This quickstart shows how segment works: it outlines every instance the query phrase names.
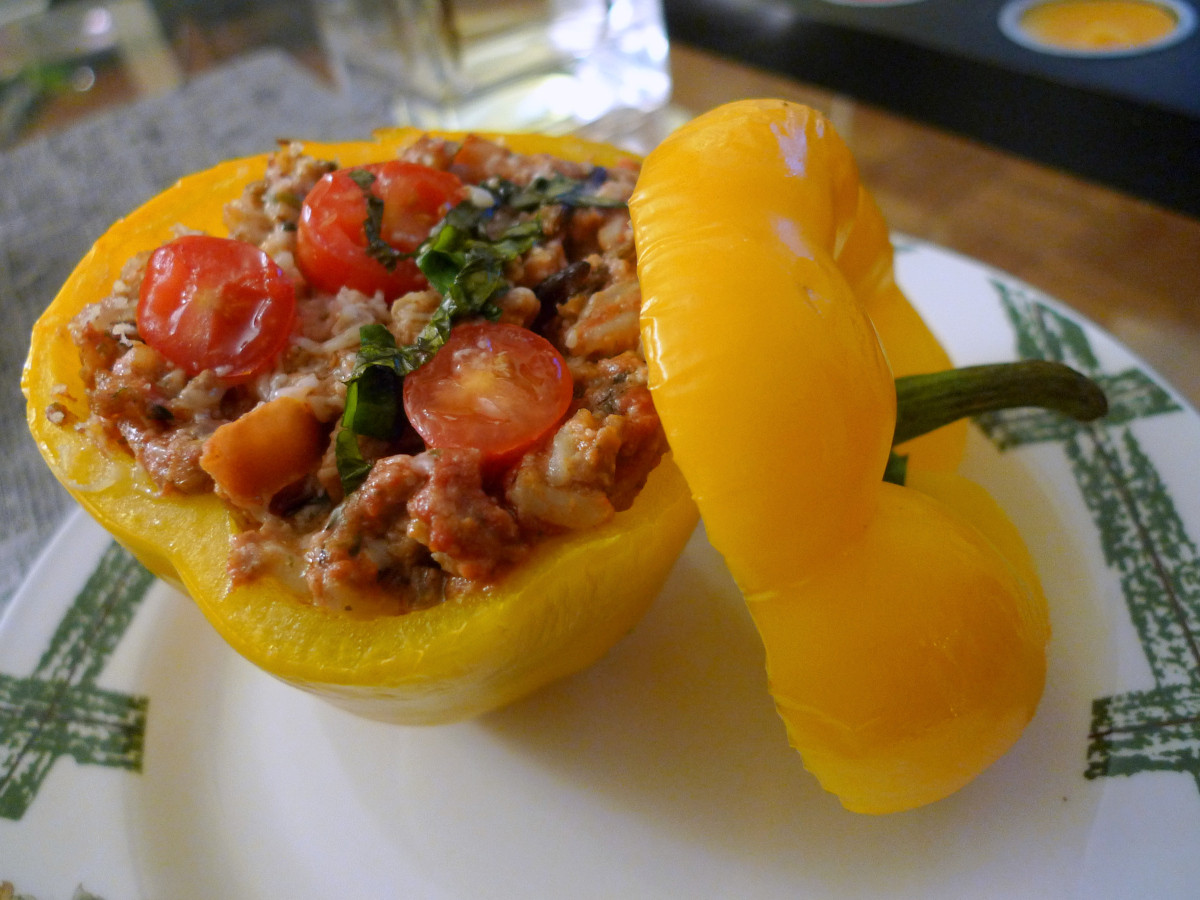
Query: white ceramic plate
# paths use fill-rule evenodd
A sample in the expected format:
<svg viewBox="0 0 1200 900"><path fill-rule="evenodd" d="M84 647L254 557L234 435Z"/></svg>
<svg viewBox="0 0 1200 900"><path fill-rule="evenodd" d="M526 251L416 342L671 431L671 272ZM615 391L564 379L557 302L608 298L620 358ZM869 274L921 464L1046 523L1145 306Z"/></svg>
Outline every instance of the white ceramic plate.
<svg viewBox="0 0 1200 900"><path fill-rule="evenodd" d="M480 897L915 897L1194 897L1200 895L1200 569L1198 565L1200 418L1108 336L1015 280L928 245L900 240L900 280L961 365L1031 354L1058 356L1106 381L1115 411L1105 425L1078 428L1041 415L1023 415L973 431L966 471L991 488L1023 530L1044 576L1054 625L1048 689L1036 719L1013 751L959 794L919 811L876 819L847 813L802 769L767 696L758 637L721 561L698 530L648 618L600 664L515 706L467 724L429 729L390 727L355 718L263 675L224 646L185 597L140 577L90 519L72 518L0 623L0 880L42 900L89 894L105 898Z"/></svg>

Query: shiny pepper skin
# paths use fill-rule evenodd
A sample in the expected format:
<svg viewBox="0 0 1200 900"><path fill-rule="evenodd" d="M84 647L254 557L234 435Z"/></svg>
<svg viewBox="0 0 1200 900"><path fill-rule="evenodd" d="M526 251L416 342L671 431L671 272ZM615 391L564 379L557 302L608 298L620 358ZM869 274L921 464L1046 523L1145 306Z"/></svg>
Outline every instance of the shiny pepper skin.
<svg viewBox="0 0 1200 900"><path fill-rule="evenodd" d="M94 245L35 327L23 378L29 427L50 467L83 507L158 576L187 592L224 639L246 658L281 679L366 716L405 723L433 723L463 719L509 703L551 681L589 666L632 629L651 603L696 524L697 514L682 478L668 456L655 470L633 506L597 529L558 537L539 546L522 566L494 588L402 616L360 620L315 607L270 578L233 588L225 565L235 522L217 497L160 495L129 455L108 455L72 424L87 416L78 355L66 325L83 306L105 297L126 260L171 238L174 225L223 235L222 206L265 172L266 156L232 161L182 180L116 224ZM307 144L306 151L346 166L390 158L420 135L414 130L400 129L378 133L376 140L346 144ZM566 138L491 135L517 151L612 164L629 157L614 148ZM66 427L51 423L45 413L52 403L67 416Z"/></svg>
<svg viewBox="0 0 1200 900"><path fill-rule="evenodd" d="M1034 714L1044 686L1048 615L1036 574L1018 534L986 492L956 475L928 471L953 468L960 450L960 434L913 441L908 488L881 482L895 423L894 374L945 368L945 356L892 280L892 251L881 215L859 179L851 155L826 119L811 109L779 101L744 101L719 108L685 125L649 155L631 203L643 293L642 329L655 403L714 546L722 553L745 598L765 646L769 687L791 740L809 770L851 810L881 814L926 805L962 787L1009 748Z"/></svg>

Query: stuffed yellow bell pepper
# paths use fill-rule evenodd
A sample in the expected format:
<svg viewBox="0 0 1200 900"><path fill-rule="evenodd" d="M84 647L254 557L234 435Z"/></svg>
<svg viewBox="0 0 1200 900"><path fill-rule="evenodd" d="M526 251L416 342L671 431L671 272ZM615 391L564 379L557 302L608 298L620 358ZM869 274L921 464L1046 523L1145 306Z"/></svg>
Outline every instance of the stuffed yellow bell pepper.
<svg viewBox="0 0 1200 900"><path fill-rule="evenodd" d="M722 553L744 596L765 645L769 686L790 738L809 770L851 810L876 814L909 809L944 797L967 783L1011 746L1035 712L1043 689L1049 628L1046 603L1028 553L1012 525L984 491L953 474L929 472L954 462L957 438L927 453L914 442L907 487L882 480L896 430L897 394L893 376L938 368L943 360L892 282L891 248L880 215L858 179L850 153L823 116L783 101L746 101L719 108L682 127L649 155L631 203L643 296L642 325L652 393L677 461L696 499L712 543Z"/></svg>
<svg viewBox="0 0 1200 900"><path fill-rule="evenodd" d="M169 243L179 231L224 235L223 207L265 174L266 156L229 162L181 181L114 225L95 245L35 327L23 381L32 433L51 468L80 504L157 575L187 592L224 639L246 658L279 678L364 714L398 722L425 723L459 719L493 709L594 662L634 626L654 598L698 519L695 507L669 455L656 466L632 505L594 527L549 536L503 578L484 587L402 615L357 616L314 603L289 580L271 573L238 581L229 572L231 541L241 526L236 513L212 491L190 494L162 490L129 455L105 449L85 424L89 416L78 351L69 324L84 307L106 297L129 258ZM303 448L322 435L298 401L285 398L258 407L258 419L241 419L222 427L258 433L261 452L245 454L240 436L228 431L209 443L201 463L233 499L251 505L264 480L312 453ZM362 143L304 146L306 153L348 167L391 159L419 138L416 132L397 129ZM612 148L566 139L514 136L495 139L517 152L614 165L627 158ZM272 445L271 428L292 426L292 440Z"/></svg>

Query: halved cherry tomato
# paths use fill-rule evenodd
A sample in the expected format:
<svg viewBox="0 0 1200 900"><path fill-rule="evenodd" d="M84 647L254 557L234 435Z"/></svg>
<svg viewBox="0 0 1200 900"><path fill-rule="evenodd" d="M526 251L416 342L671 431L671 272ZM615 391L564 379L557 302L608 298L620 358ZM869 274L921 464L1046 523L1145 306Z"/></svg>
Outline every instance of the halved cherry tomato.
<svg viewBox="0 0 1200 900"><path fill-rule="evenodd" d="M397 259L390 268L370 253L367 230L368 206L364 188L351 177L352 171L367 172L373 179L367 189L384 203L377 237L392 249L408 254L417 248L450 207L466 194L461 181L451 173L408 162L395 160L327 173L309 192L303 204L297 232L296 260L306 279L318 289L333 293L345 285L369 295L379 292L389 301L409 291L423 288L428 284L412 259Z"/></svg>
<svg viewBox="0 0 1200 900"><path fill-rule="evenodd" d="M291 278L263 251L248 242L205 235L186 235L157 248L150 257L140 292L137 314L138 331L144 341L192 376L209 368L228 384L244 381L270 366L288 339L295 314L295 290Z"/></svg>
<svg viewBox="0 0 1200 900"><path fill-rule="evenodd" d="M476 448L484 453L486 459L494 463L511 461L548 434L565 414L573 397L573 381L557 349L540 335L513 324L483 322L458 326L433 358L404 379L403 402L408 419L430 448Z"/></svg>

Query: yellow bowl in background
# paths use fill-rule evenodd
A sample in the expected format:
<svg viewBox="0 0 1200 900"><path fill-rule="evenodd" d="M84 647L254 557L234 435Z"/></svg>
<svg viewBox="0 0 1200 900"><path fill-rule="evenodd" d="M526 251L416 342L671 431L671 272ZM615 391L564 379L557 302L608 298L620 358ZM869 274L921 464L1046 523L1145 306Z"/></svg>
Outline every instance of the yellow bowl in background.
<svg viewBox="0 0 1200 900"><path fill-rule="evenodd" d="M999 23L1004 34L1017 43L1035 51L1067 56L1096 57L1129 56L1163 48L1184 39L1194 30L1196 18L1194 8L1180 0L1018 0L1001 9Z"/></svg>

